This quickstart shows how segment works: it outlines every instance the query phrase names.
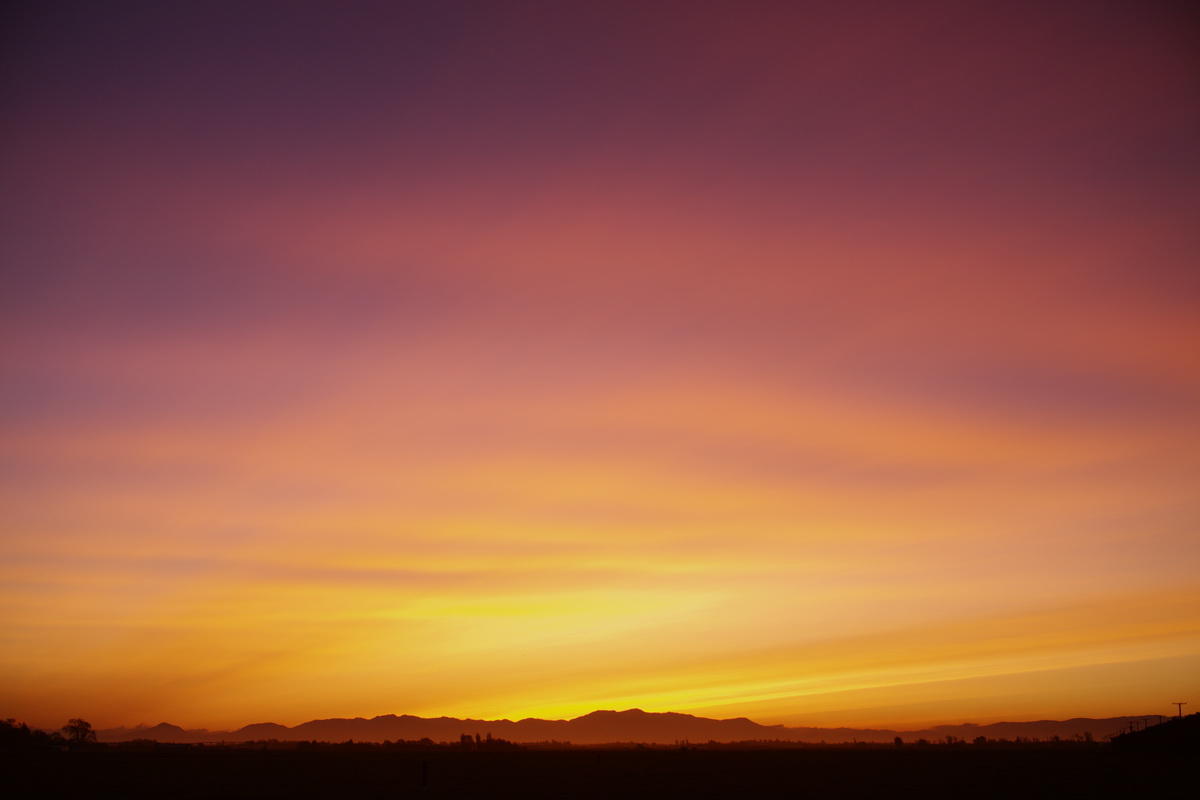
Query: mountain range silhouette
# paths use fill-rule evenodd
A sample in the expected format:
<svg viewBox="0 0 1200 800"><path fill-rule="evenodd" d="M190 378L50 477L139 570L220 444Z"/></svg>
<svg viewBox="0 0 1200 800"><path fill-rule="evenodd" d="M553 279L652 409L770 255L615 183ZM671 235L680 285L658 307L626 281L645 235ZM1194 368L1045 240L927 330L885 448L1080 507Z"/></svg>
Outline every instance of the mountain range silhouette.
<svg viewBox="0 0 1200 800"><path fill-rule="evenodd" d="M174 743L271 740L339 742L349 740L372 742L410 740L457 741L462 734L487 734L514 742L569 742L577 745L631 742L668 744L683 740L692 742L770 740L837 743L858 742L890 743L897 735L909 742L943 740L948 736L970 740L980 736L992 739L1075 737L1090 734L1097 740L1128 727L1131 719L1140 723L1148 717L1078 718L1062 721L1001 722L984 725L971 724L943 725L917 730L798 727L759 724L743 717L719 720L672 712L654 713L632 709L623 711L601 710L568 720L521 719L517 721L443 717L431 718L390 714L369 718L338 718L314 720L290 727L270 722L251 724L235 730L186 729L165 722L152 726L120 727L98 730L99 741L123 741L143 739Z"/></svg>

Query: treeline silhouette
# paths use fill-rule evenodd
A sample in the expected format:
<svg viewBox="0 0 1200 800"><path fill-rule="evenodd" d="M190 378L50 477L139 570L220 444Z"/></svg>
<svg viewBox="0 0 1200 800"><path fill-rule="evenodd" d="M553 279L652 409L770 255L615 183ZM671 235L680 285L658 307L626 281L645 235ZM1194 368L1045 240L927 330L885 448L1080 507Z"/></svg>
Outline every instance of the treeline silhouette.
<svg viewBox="0 0 1200 800"><path fill-rule="evenodd" d="M215 748L303 751L337 751L372 752L438 750L500 751L524 749L522 745L488 734L462 734L456 742L436 742L429 738L376 742L356 742L352 739L341 742L303 741L268 739L238 742L166 743L150 739L135 739L127 741L98 743L92 725L83 719L73 718L58 731L49 732L34 728L13 718L0 720L0 750L7 752L33 750L68 750L87 746L90 750L121 752L155 750L181 750Z"/></svg>
<svg viewBox="0 0 1200 800"><path fill-rule="evenodd" d="M136 739L120 742L99 743L90 723L81 719L72 719L58 731L46 732L10 718L0 722L0 749L6 751L29 750L70 750L85 747L93 751L127 752L168 751L196 751L216 749L315 752L388 752L636 749L641 750L807 750L815 749L870 750L903 748L940 749L988 748L1093 749L1102 746L1087 733L1067 739L1056 736L1042 739L1036 737L990 738L979 736L970 741L950 735L933 741L923 738L908 742L897 736L892 743L868 742L801 742L785 739L756 739L727 742L710 741L695 743L684 739L670 744L638 742L582 743L555 740L517 743L487 734L461 734L457 741L435 741L430 738L411 740L357 741L350 739L341 742L267 739L189 743L160 742L153 739Z"/></svg>
<svg viewBox="0 0 1200 800"><path fill-rule="evenodd" d="M73 718L58 731L48 732L38 729L31 728L25 723L11 718L0 720L0 750L7 751L45 749L43 750L77 748L83 746L96 744L96 734L90 723L83 719Z"/></svg>
<svg viewBox="0 0 1200 800"><path fill-rule="evenodd" d="M700 743L680 739L670 744L646 742L575 743L555 740L516 743L487 733L461 734L456 741L436 741L430 738L371 741L337 741L264 739L178 743L139 738L118 742L99 742L90 723L80 718L72 718L57 731L44 731L12 718L0 720L0 751L55 750L74 750L82 748L120 752L132 751L222 748L245 750L324 751L348 752L553 750L558 749L743 750L816 749L978 749L1021 748L1091 750L1111 743L1096 741L1089 732L1072 736L989 738L981 735L969 740L951 735L932 740L924 738L908 741L897 735L891 743L871 742L804 742L788 739L752 739L722 742L712 740ZM1193 714L1132 732L1106 737L1118 749L1173 749L1181 747L1200 748L1200 714Z"/></svg>

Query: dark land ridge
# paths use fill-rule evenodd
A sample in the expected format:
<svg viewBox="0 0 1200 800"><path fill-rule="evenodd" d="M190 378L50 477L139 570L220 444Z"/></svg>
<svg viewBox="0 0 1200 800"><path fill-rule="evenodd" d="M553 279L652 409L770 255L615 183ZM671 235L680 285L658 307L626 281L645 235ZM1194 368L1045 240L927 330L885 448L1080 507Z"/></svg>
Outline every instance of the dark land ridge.
<svg viewBox="0 0 1200 800"><path fill-rule="evenodd" d="M465 734L444 743L415 741L318 743L311 741L264 740L220 745L154 742L144 739L118 743L90 742L83 720L71 720L62 737L9 721L1 724L0 763L8 793L15 797L108 797L187 800L203 798L473 798L539 800L553 798L643 798L691 800L738 797L910 798L914 800L1030 798L1191 797L1181 786L1200 746L1200 714L1141 727L1132 717L1125 733L1104 741L1093 739L996 740L979 736L969 741L949 735L939 740L825 745L769 740L724 743L523 745Z"/></svg>
<svg viewBox="0 0 1200 800"><path fill-rule="evenodd" d="M677 713L652 713L634 709L623 711L598 711L569 720L523 719L519 721L421 717L389 714L370 718L312 720L292 727L271 723L257 723L234 730L185 729L168 723L97 730L99 742L150 740L167 743L267 741L374 742L409 740L458 741L463 734L480 734L519 743L554 741L587 744L632 742L645 743L775 741L821 743L892 743L897 736L906 742L929 741L992 739L1104 739L1121 732L1163 721L1160 715L1128 716L1101 719L1079 718L1061 721L1050 720L948 725L915 730L796 727L760 724L744 718L718 720Z"/></svg>

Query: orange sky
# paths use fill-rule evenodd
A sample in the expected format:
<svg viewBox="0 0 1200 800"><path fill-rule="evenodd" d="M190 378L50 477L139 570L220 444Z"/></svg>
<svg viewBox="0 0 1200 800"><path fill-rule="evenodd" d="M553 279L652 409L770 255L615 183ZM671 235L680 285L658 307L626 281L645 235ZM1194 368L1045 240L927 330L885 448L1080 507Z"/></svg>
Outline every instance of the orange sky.
<svg viewBox="0 0 1200 800"><path fill-rule="evenodd" d="M795 724L913 727L929 723L1159 713L1200 690L1200 247L1200 77L1195 20L1170 3L975 4L669 3L262 4L27 6L5 25L0 243L0 713L51 728L79 715L99 727L165 721L196 728L392 713L521 718L634 707Z"/></svg>

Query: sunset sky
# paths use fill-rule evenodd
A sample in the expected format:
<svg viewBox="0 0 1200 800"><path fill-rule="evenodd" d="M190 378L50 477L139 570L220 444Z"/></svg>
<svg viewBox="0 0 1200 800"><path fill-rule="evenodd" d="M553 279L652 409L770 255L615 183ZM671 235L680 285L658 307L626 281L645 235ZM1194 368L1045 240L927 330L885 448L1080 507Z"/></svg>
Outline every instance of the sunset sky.
<svg viewBox="0 0 1200 800"><path fill-rule="evenodd" d="M0 38L0 715L55 729L73 716L103 727L163 722L209 728L383 714L559 718L628 707L803 725L891 726L1172 712L1171 702L1200 696L1200 26L1188 3L1165 2L46 2L6 10Z"/></svg>

